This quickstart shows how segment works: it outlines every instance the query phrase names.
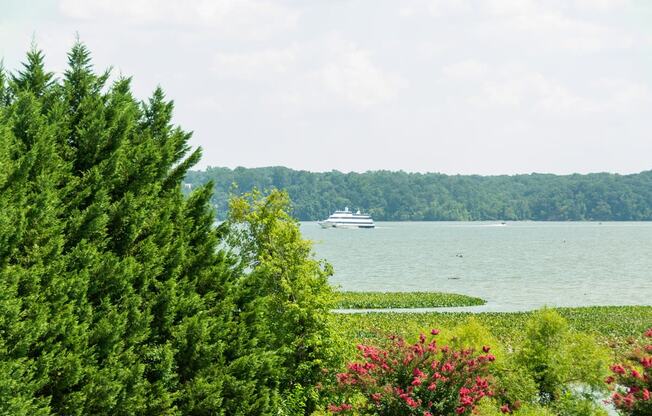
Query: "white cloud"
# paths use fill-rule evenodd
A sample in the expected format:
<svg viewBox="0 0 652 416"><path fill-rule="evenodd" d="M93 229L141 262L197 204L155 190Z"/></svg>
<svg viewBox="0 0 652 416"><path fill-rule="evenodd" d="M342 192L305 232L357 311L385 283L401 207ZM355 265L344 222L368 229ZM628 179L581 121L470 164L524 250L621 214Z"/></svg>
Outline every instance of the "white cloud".
<svg viewBox="0 0 652 416"><path fill-rule="evenodd" d="M405 84L404 80L398 75L385 70L378 66L372 61L370 52L359 48L352 44L340 43L335 51L333 58L324 67L317 71L316 78L332 92L352 105L359 108L365 108L389 101L394 98Z"/></svg>
<svg viewBox="0 0 652 416"><path fill-rule="evenodd" d="M547 78L539 72L525 72L506 80L490 81L485 83L482 87L483 95L475 96L471 101L484 106L492 106L499 105L516 107L526 105L538 111L561 115L573 115L590 113L598 110L599 106L590 100L575 94L558 82Z"/></svg>
<svg viewBox="0 0 652 416"><path fill-rule="evenodd" d="M486 0L481 3L481 7L490 14L502 16L517 15L531 15L541 11L539 6L534 0Z"/></svg>
<svg viewBox="0 0 652 416"><path fill-rule="evenodd" d="M650 91L646 86L619 79L604 79L590 83L590 92L580 93L558 81L545 76L538 71L506 69L498 70L494 69L484 76L475 79L476 83L470 86L473 91L466 98L469 103L482 109L495 109L506 108L526 110L530 109L550 115L565 117L585 116L592 114L623 113L636 111L652 102Z"/></svg>
<svg viewBox="0 0 652 416"><path fill-rule="evenodd" d="M219 77L251 80L268 80L274 76L286 73L293 69L297 61L297 47L288 47L286 48L268 49L244 53L227 53L219 52L214 55L212 69Z"/></svg>
<svg viewBox="0 0 652 416"><path fill-rule="evenodd" d="M410 18L423 15L429 15L439 19L462 17L478 23L476 27L472 27L471 32L479 43L516 44L524 48L538 48L545 50L580 52L595 52L607 49L626 49L644 41L635 31L613 26L609 21L594 18L593 12L605 13L626 9L629 0L569 0L565 1L539 0L484 0L480 1L462 0L428 0L401 6L398 10L399 15Z"/></svg>
<svg viewBox="0 0 652 416"><path fill-rule="evenodd" d="M277 31L295 27L300 14L295 10L275 2L264 0L187 0L183 1L171 0L59 0L59 8L62 14L71 18L85 20L102 20L114 18L134 24L156 24L179 25L196 27L198 25L220 32L242 37L255 38L266 36Z"/></svg>
<svg viewBox="0 0 652 416"><path fill-rule="evenodd" d="M486 74L487 70L486 64L471 59L458 62L447 65L442 68L442 72L445 77L451 80L476 80L481 78Z"/></svg>
<svg viewBox="0 0 652 416"><path fill-rule="evenodd" d="M539 13L527 14L515 16L504 22L504 30L512 36L533 46L547 49L568 50L579 52L594 52L606 49L620 49L629 48L634 45L634 40L630 35L624 32L615 30L610 27L570 17L554 12L543 12Z"/></svg>
<svg viewBox="0 0 652 416"><path fill-rule="evenodd" d="M541 153L541 160L548 158L547 170L602 169L611 165L615 148L621 149L624 171L650 165L643 152L631 149L649 148L652 79L645 66L652 47L652 33L645 24L645 15L629 10L632 0L409 0L405 2L260 0L54 0L59 9L45 11L41 22L22 18L0 26L0 47L10 68L17 68L34 30L54 69L66 68L66 52L78 30L93 52L97 69L113 64L127 75L133 75L136 96L145 97L157 83L162 85L176 101L176 121L195 132L194 143L205 147L207 164L284 164L306 168L343 169L397 168L431 170L500 172L523 169L516 144L526 141L534 147L546 146L551 137L568 142L567 149L580 155L577 159L559 163L558 152ZM355 138L372 150L369 159L346 154L328 157L313 150L329 140L348 142ZM587 146L579 137L599 137L606 143L628 143L612 147L603 160L588 161L583 155ZM450 157L434 160L432 154L459 154L455 143L472 150L479 158ZM488 149L508 149L491 159L483 153ZM401 149L425 149L420 156ZM636 12L647 8L639 0ZM216 137L231 138L216 145Z"/></svg>
<svg viewBox="0 0 652 416"><path fill-rule="evenodd" d="M428 10L431 15L439 17L460 14L471 12L473 8L471 4L466 0L429 0L427 3Z"/></svg>
<svg viewBox="0 0 652 416"><path fill-rule="evenodd" d="M621 112L638 112L646 109L652 106L652 94L648 85L630 81L625 79L617 78L601 78L596 81L591 83L593 88L597 91L602 98L603 107L604 111Z"/></svg>
<svg viewBox="0 0 652 416"><path fill-rule="evenodd" d="M604 12L616 9L621 9L629 5L629 0L573 0L574 5L579 9L584 10L592 10Z"/></svg>
<svg viewBox="0 0 652 416"><path fill-rule="evenodd" d="M240 80L257 83L264 82L264 88L257 87L258 94L263 93L260 103L277 111L281 107L286 114L297 114L307 111L323 112L335 109L342 110L350 109L367 110L374 106L392 101L406 84L405 80L395 72L384 68L375 61L371 52L337 36L327 36L313 40L297 43L281 48L270 48L238 53L217 52L213 57L210 70L219 78Z"/></svg>
<svg viewBox="0 0 652 416"><path fill-rule="evenodd" d="M418 1L406 2L402 2L398 9L399 16L407 18L420 15L424 12L433 17L442 17L454 15L459 15L471 12L473 9L473 5L467 0L416 0Z"/></svg>

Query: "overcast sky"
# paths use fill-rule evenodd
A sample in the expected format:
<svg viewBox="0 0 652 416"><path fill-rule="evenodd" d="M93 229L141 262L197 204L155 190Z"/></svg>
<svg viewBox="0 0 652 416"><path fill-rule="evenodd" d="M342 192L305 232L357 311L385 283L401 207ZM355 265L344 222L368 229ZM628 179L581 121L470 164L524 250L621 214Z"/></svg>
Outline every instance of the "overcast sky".
<svg viewBox="0 0 652 416"><path fill-rule="evenodd" d="M113 66L115 72L133 76L136 95L145 99L159 83L176 103L175 122L194 133L192 144L204 148L201 166L252 167L278 165L315 171L361 171L378 169L489 174L542 172L560 173L605 171L627 173L652 169L652 0L283 0L169 0L0 0L0 55L9 69L17 69L33 38L45 52L49 67L61 74L65 66L66 54L77 33L92 51L97 69Z"/></svg>

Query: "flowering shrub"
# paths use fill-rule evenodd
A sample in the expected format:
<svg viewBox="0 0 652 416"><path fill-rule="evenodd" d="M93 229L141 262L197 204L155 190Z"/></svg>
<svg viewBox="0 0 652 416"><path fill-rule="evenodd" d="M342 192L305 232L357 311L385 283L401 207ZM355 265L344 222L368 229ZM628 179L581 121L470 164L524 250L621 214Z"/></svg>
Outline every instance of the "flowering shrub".
<svg viewBox="0 0 652 416"><path fill-rule="evenodd" d="M625 363L618 363L611 366L612 375L606 378L606 382L613 390L611 400L614 405L622 414L634 416L652 415L652 327L645 332L646 341L634 347L632 351L627 355Z"/></svg>
<svg viewBox="0 0 652 416"><path fill-rule="evenodd" d="M416 415L421 416L444 415L470 415L482 397L492 396L488 367L496 358L489 352L491 348L484 346L481 353L477 353L472 349L453 349L447 346L439 346L436 340L437 330L432 330L430 338L421 333L418 341L412 345L397 337L391 337L388 348L384 349L366 345L357 345L362 357L361 361L349 363L347 371L337 375L339 387L345 392L353 395L361 394L367 399L364 404L354 405L344 403L331 405L328 410L332 413L344 413L356 411L363 414L375 414L383 416L396 415Z"/></svg>

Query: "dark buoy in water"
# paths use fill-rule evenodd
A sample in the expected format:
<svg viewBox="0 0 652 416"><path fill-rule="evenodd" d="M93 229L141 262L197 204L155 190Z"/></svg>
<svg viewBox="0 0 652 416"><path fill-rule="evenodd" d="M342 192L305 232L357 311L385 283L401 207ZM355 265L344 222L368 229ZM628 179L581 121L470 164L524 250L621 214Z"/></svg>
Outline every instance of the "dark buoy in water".
<svg viewBox="0 0 652 416"><path fill-rule="evenodd" d="M458 254L457 252L456 257L461 258L463 258L463 254L459 253Z"/></svg>

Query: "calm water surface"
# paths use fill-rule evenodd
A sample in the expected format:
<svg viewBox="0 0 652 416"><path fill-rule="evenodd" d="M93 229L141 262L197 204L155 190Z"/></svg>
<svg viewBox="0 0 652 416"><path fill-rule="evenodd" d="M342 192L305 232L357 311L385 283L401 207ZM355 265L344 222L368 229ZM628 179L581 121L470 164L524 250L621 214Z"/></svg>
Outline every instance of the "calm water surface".
<svg viewBox="0 0 652 416"><path fill-rule="evenodd" d="M322 229L315 223L305 222L301 226L304 236L314 241L317 256L328 260L336 271L331 281L345 290L360 291L445 291L483 297L489 304L479 309L489 311L525 310L545 306L630 305L652 305L652 223L634 222L563 222L557 223L511 222L504 225L488 222L381 222L372 230Z"/></svg>

